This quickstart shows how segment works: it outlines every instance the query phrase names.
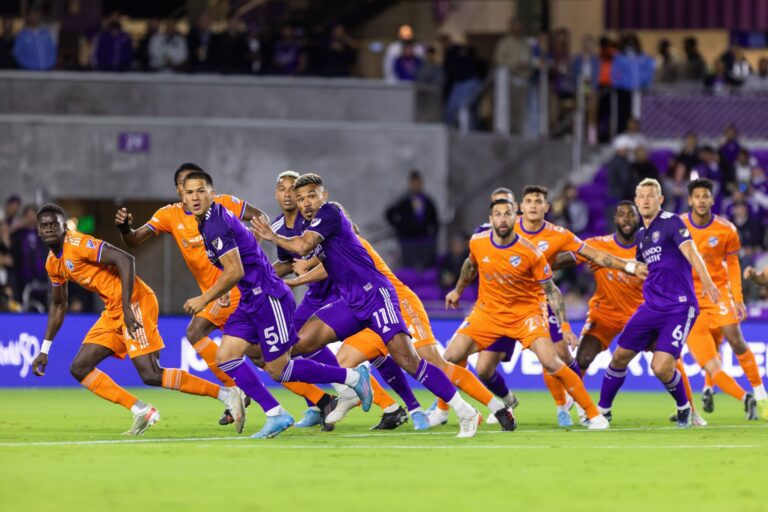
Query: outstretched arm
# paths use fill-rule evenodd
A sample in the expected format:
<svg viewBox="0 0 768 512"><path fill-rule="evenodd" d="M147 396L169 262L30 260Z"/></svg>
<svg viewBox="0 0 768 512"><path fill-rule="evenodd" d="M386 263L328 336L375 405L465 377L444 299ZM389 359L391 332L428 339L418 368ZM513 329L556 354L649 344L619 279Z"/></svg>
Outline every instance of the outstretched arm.
<svg viewBox="0 0 768 512"><path fill-rule="evenodd" d="M306 230L301 236L291 237L286 237L276 234L263 217L253 217L250 222L256 233L261 239L269 241L281 248L289 252L304 256L309 255L322 240L322 236L314 231Z"/></svg>
<svg viewBox="0 0 768 512"><path fill-rule="evenodd" d="M33 374L37 376L43 376L48 362L48 351L52 342L60 329L62 325L68 308L67 283L65 283L51 287L51 302L48 315L48 319L43 346L40 352L33 361L32 366Z"/></svg>
<svg viewBox="0 0 768 512"><path fill-rule="evenodd" d="M286 284L292 287L296 287L302 285L320 281L327 279L328 274L321 262L307 272L300 275L295 278L286 281Z"/></svg>
<svg viewBox="0 0 768 512"><path fill-rule="evenodd" d="M140 245L155 234L146 224L135 230L132 228L133 220L132 214L125 208L121 208L116 213L115 222L121 234L121 238L127 247L134 248Z"/></svg>
<svg viewBox="0 0 768 512"><path fill-rule="evenodd" d="M585 244L580 252L581 255L599 266L619 270L631 275L635 275L644 280L648 275L647 266L635 260L626 260L612 255L608 253Z"/></svg>
<svg viewBox="0 0 768 512"><path fill-rule="evenodd" d="M710 298L716 305L720 299L720 293L713 282L704 262L699 253L693 240L685 240L679 247L682 253L692 266L694 270L698 274L702 284L702 294Z"/></svg>

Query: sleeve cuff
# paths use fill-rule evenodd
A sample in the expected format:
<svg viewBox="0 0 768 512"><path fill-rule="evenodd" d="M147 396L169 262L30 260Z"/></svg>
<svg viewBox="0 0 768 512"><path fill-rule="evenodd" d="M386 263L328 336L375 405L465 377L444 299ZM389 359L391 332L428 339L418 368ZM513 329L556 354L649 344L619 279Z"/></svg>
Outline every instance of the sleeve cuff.
<svg viewBox="0 0 768 512"><path fill-rule="evenodd" d="M150 224L148 223L144 225L154 233L157 233L157 229Z"/></svg>
<svg viewBox="0 0 768 512"><path fill-rule="evenodd" d="M99 247L97 257L97 261L100 262L101 262L102 254L104 248L106 244L106 242L102 242Z"/></svg>

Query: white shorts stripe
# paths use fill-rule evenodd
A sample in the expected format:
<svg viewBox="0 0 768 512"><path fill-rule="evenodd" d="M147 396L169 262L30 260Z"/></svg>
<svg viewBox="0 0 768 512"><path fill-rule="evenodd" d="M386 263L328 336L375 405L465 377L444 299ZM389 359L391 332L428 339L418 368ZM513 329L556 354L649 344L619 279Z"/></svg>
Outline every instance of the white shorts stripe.
<svg viewBox="0 0 768 512"><path fill-rule="evenodd" d="M269 297L270 304L272 308L275 319L276 325L278 332L278 336L281 343L287 343L288 339L288 335L283 313L281 305L278 300L272 297Z"/></svg>
<svg viewBox="0 0 768 512"><path fill-rule="evenodd" d="M388 290L385 288L380 288L380 291L383 297L387 313L390 319L390 323L397 323L397 319L389 294Z"/></svg>

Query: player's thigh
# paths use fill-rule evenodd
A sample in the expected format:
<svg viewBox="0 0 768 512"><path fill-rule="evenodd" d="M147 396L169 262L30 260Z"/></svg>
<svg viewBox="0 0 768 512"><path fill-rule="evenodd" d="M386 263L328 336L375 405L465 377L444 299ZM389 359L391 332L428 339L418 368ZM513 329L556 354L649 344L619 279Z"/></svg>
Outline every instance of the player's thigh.
<svg viewBox="0 0 768 512"><path fill-rule="evenodd" d="M586 333L581 339L576 354L576 359L578 364L581 369L586 370L598 354L604 350L603 342L595 336Z"/></svg>
<svg viewBox="0 0 768 512"><path fill-rule="evenodd" d="M494 374L498 366L505 358L505 353L501 352L485 351L478 352L478 358L476 368L477 373L480 378L486 380L491 378Z"/></svg>
<svg viewBox="0 0 768 512"><path fill-rule="evenodd" d="M202 339L210 335L218 327L210 319L203 316L194 316L189 323L186 330L186 336L189 343L193 345Z"/></svg>
<svg viewBox="0 0 768 512"><path fill-rule="evenodd" d="M363 355L366 358L363 360L373 360L379 357L385 357L390 353L383 341L376 333L369 329L363 329L363 330L345 339L341 348L350 348Z"/></svg>
<svg viewBox="0 0 768 512"><path fill-rule="evenodd" d="M344 343L336 354L336 357L341 367L346 368L353 368L361 364L369 359L366 354L351 345Z"/></svg>
<svg viewBox="0 0 768 512"><path fill-rule="evenodd" d="M468 335L457 331L451 339L443 355L444 359L449 362L456 363L463 361L470 355L476 352L478 349L477 345L473 338Z"/></svg>
<svg viewBox="0 0 768 512"><path fill-rule="evenodd" d="M102 345L90 343L86 343L81 346L70 365L70 372L78 381L82 381L91 371L93 371L100 362L114 355L114 351L107 347Z"/></svg>
<svg viewBox="0 0 768 512"><path fill-rule="evenodd" d="M128 348L128 354L131 359L144 355L158 352L164 348L164 343L158 328L159 307L156 295L153 293L143 295L139 300L131 304L131 308L136 318L142 327L136 330L134 337L125 336L125 342ZM122 332L126 332L125 325Z"/></svg>
<svg viewBox="0 0 768 512"><path fill-rule="evenodd" d="M571 355L570 349L567 343L562 340L558 342L554 343L555 351L560 359L566 364L570 363L573 358L572 353Z"/></svg>
<svg viewBox="0 0 768 512"><path fill-rule="evenodd" d="M244 339L226 334L222 336L222 340L216 355L216 360L218 364L242 358L246 353L251 344Z"/></svg>
<svg viewBox="0 0 768 512"><path fill-rule="evenodd" d="M720 331L734 351L738 355L743 354L748 348L739 323L734 323L726 325L720 327Z"/></svg>
<svg viewBox="0 0 768 512"><path fill-rule="evenodd" d="M709 325L710 315L706 313L702 313L697 319L689 333L687 340L687 344L689 351L699 366L704 367L713 359L717 359L718 352L717 345Z"/></svg>
<svg viewBox="0 0 768 512"><path fill-rule="evenodd" d="M294 355L307 354L314 352L331 343L338 340L338 338L334 330L319 317L316 315L312 315L301 328L298 334L299 338L298 342L293 348Z"/></svg>

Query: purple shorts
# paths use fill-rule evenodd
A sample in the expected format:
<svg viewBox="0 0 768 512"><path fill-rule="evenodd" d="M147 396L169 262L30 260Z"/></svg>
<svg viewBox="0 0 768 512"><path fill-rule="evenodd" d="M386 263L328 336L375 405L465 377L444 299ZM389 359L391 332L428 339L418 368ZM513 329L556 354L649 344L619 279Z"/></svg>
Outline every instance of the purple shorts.
<svg viewBox="0 0 768 512"><path fill-rule="evenodd" d="M291 293L286 293L280 298L269 296L259 304L255 304L247 295L242 298L237 308L229 318L223 329L223 335L241 338L252 344L258 343L262 349L264 361L269 362L279 357L287 351L298 342L298 337L293 321L293 315L295 307L295 301Z"/></svg>
<svg viewBox="0 0 768 512"><path fill-rule="evenodd" d="M558 324L556 316L553 311L549 305L547 305L547 315L549 327L550 336L554 344L563 340L563 336L562 331Z"/></svg>
<svg viewBox="0 0 768 512"><path fill-rule="evenodd" d="M402 317L397 296L391 288L382 288L375 294L371 293L363 310L352 309L342 298L318 310L316 314L321 320L334 330L339 340L343 340L364 329L368 328L375 332L386 344L399 332L410 333Z"/></svg>
<svg viewBox="0 0 768 512"><path fill-rule="evenodd" d="M494 352L503 353L504 355L503 362L509 362L512 358L515 348L517 340L510 338L506 337L502 337L497 340L490 346L483 350Z"/></svg>
<svg viewBox="0 0 768 512"><path fill-rule="evenodd" d="M656 342L653 351L661 351L671 354L675 359L679 358L680 354L685 343L690 329L698 315L698 309L693 305L680 310L668 311L656 311L643 302L629 320L618 339L617 345L625 349L640 352L647 350Z"/></svg>
<svg viewBox="0 0 768 512"><path fill-rule="evenodd" d="M296 331L300 331L301 328L309 319L313 315L321 308L328 304L312 300L305 297L296 309L293 316L293 324Z"/></svg>

